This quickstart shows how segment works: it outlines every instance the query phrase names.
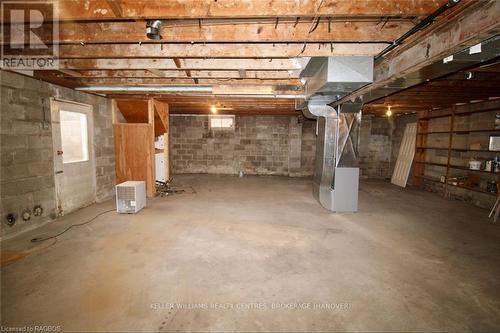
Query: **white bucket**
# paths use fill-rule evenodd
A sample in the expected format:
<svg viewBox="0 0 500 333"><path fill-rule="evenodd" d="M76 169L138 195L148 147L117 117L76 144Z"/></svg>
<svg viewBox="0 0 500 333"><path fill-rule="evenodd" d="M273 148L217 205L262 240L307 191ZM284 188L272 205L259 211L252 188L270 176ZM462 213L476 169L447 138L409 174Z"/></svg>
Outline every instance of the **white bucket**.
<svg viewBox="0 0 500 333"><path fill-rule="evenodd" d="M481 165L481 161L472 160L470 161L469 162L469 169L474 170L480 170Z"/></svg>

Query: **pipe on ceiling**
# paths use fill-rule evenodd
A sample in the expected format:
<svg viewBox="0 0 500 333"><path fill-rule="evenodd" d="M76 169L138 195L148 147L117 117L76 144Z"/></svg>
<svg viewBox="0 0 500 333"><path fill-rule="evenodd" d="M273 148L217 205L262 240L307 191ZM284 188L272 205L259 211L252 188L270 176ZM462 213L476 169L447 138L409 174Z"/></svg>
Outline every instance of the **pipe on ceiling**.
<svg viewBox="0 0 500 333"><path fill-rule="evenodd" d="M388 46L378 54L374 57L375 61L380 59L386 54L398 46L402 43L408 38L419 31L424 29L429 25L433 23L436 18L443 13L454 6L459 3L460 0L448 0L447 3L440 7L431 14L421 21L411 29L404 34L393 42L392 44Z"/></svg>

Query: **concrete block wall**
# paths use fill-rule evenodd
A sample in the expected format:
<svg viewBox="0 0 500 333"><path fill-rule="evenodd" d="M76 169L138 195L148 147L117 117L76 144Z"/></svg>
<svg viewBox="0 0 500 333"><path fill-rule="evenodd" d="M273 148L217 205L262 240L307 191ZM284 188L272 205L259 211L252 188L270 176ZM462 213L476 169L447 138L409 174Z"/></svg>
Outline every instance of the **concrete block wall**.
<svg viewBox="0 0 500 333"><path fill-rule="evenodd" d="M316 152L316 121L304 120L302 123L301 153L301 166L303 170L307 170L312 176L314 173L315 162Z"/></svg>
<svg viewBox="0 0 500 333"><path fill-rule="evenodd" d="M316 122L299 117L269 116L236 116L234 131L210 131L207 116L171 116L171 148L173 173L205 173L238 174L240 170L248 174L303 176L311 176L314 172L316 143ZM391 151L393 125L387 117L378 117L363 115L361 128L360 165L362 177L385 179L391 176Z"/></svg>
<svg viewBox="0 0 500 333"><path fill-rule="evenodd" d="M310 155L314 154L315 140L310 140L314 133L304 133L304 131L312 131L315 127L309 124L304 127L303 123L314 123L295 116L236 116L234 130L210 130L209 125L209 116L179 116L170 117L172 170L174 174L191 173L237 174L241 171L246 174L304 176L309 176L313 174L313 166L310 162ZM302 150L306 152L307 157L303 159ZM304 143L302 139L304 135L307 139ZM308 143L312 146L303 146Z"/></svg>
<svg viewBox="0 0 500 333"><path fill-rule="evenodd" d="M110 101L102 97L75 91L11 72L0 71L0 97L1 101L0 124L0 149L1 157L0 198L1 238L9 237L56 218L52 137L50 107L50 96L93 105L94 145L96 172L96 201L103 201L113 196L115 180L114 159L114 148ZM44 210L43 215L39 217L32 216L30 220L25 222L20 217L24 209L32 209L36 205L41 205ZM16 224L10 228L5 222L5 216L9 213L15 213L18 217Z"/></svg>
<svg viewBox="0 0 500 333"><path fill-rule="evenodd" d="M360 136L360 145L359 150L360 156L359 160L360 168L360 178L384 179L390 178L392 174L391 165L392 140L393 122L393 118L379 117L367 114L363 114L362 118Z"/></svg>

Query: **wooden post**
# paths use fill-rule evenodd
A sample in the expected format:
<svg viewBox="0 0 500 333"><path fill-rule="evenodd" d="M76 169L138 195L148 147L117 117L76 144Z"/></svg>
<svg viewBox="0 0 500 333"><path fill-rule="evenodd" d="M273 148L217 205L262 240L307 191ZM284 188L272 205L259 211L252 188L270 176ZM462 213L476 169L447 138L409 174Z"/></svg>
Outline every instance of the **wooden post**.
<svg viewBox="0 0 500 333"><path fill-rule="evenodd" d="M118 112L119 112L116 100L114 99L111 100L112 119L112 124L116 124L119 123L118 116Z"/></svg>
<svg viewBox="0 0 500 333"><path fill-rule="evenodd" d="M169 136L169 132L166 132L164 135L164 148L165 168L165 178L167 182L171 180L170 169L170 155Z"/></svg>
<svg viewBox="0 0 500 333"><path fill-rule="evenodd" d="M148 101L148 122L150 130L149 142L144 143L149 146L149 151L147 165L147 175L148 173L147 182L147 191L148 197L154 197L156 194L156 188L155 183L156 185L155 168L155 151L154 142L155 138L154 127L154 102L151 97Z"/></svg>
<svg viewBox="0 0 500 333"><path fill-rule="evenodd" d="M455 112L456 106L454 105L451 110L450 121L448 146L447 155L447 160L445 177L444 192L444 196L447 197L449 196L448 189L448 181L450 174L450 170L451 154L453 142L454 126L455 116Z"/></svg>
<svg viewBox="0 0 500 333"><path fill-rule="evenodd" d="M414 185L418 187L422 187L425 173L425 164L420 162L425 162L427 140L428 122L426 118L428 114L428 110L423 112L417 112L417 120L416 143L415 155L414 162L415 160L414 177Z"/></svg>
<svg viewBox="0 0 500 333"><path fill-rule="evenodd" d="M163 149L165 168L165 181L169 182L170 176L169 145L169 105L165 103L161 102L157 100L154 100L154 104L155 116L157 116L160 121L160 125L163 127L156 126L157 134L163 133L164 141L164 149ZM159 127L163 131L161 132L157 131Z"/></svg>
<svg viewBox="0 0 500 333"><path fill-rule="evenodd" d="M167 103L163 103L166 112L165 113L165 123L166 131L164 135L164 149L165 159L166 181L170 181L171 179L170 158L170 141L169 137L170 133L170 124L169 119L170 121L169 112L169 106Z"/></svg>

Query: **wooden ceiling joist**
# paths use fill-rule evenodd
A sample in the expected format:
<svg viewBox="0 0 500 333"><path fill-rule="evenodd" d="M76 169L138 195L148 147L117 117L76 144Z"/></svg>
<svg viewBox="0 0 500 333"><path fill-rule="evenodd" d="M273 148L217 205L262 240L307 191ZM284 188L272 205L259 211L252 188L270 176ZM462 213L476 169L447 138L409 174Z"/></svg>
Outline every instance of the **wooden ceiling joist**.
<svg viewBox="0 0 500 333"><path fill-rule="evenodd" d="M500 11L500 1L489 0L487 1L479 1L465 10L463 15L456 17L438 30L428 35L423 36L417 43L404 44L397 51L397 55L384 59L376 64L374 70L374 82L360 89L340 100L339 104L367 93L375 89L384 87L396 80L436 62L463 49L474 45L497 34L500 30L500 22L497 15Z"/></svg>
<svg viewBox="0 0 500 333"><path fill-rule="evenodd" d="M121 0L118 8L111 6L107 0L74 0L72 1L61 1L59 5L59 19L65 21L93 20L144 19L217 18L258 17L265 17L330 16L334 17L351 16L365 17L370 16L425 16L440 7L447 0L414 0L396 1L364 0L355 1L341 0L305 0L301 1L289 0L274 1L274 0L245 1L223 0L216 1L210 0L175 0L163 1L137 0Z"/></svg>
<svg viewBox="0 0 500 333"><path fill-rule="evenodd" d="M273 71L278 70L300 70L301 66L298 60L294 59L248 59L239 58L241 59L224 58L226 59L182 59L182 69L199 70L238 70L243 68L249 70L269 70ZM126 59L109 58L107 59L61 59L59 62L60 69L89 70L120 70L137 69L141 70L146 69L178 69L173 60L168 58Z"/></svg>
<svg viewBox="0 0 500 333"><path fill-rule="evenodd" d="M70 75L64 72L63 76L79 76L91 78L160 78L188 78L184 70L167 70L149 69L147 70L86 70L75 72L79 75ZM277 71L264 71L244 70L246 79L289 79L298 78L298 72L293 72L291 73L285 70ZM225 70L215 70L209 71L191 70L191 78L208 79L241 79L240 70L235 70L231 71Z"/></svg>
<svg viewBox="0 0 500 333"><path fill-rule="evenodd" d="M384 114L390 105L392 113L410 112L421 110L431 110L437 108L449 107L458 103L467 103L473 100L486 100L500 97L500 91L498 88L500 77L500 63L497 62L488 66L488 74L493 74L499 80L477 80L473 79L484 73L482 66L470 69L466 71L472 73L472 78L468 79L465 75L465 71L460 72L410 88L378 100L365 104L363 111L378 114Z"/></svg>
<svg viewBox="0 0 500 333"><path fill-rule="evenodd" d="M156 44L107 44L63 45L59 46L59 59L66 59L83 58L94 59L119 58L278 58L303 57L332 56L376 55L388 45L383 43L311 43L289 44L246 44L170 44L166 45Z"/></svg>
<svg viewBox="0 0 500 333"><path fill-rule="evenodd" d="M165 23L162 27L161 32L162 40L154 41L147 38L145 32L146 21L98 22L60 22L58 40L52 40L51 25L45 25L38 36L43 43L54 42L61 44L68 44L93 43L97 44L110 43L166 43L224 43L276 43L299 42L307 41L311 43L318 42L391 42L415 26L411 20L394 19L383 23L378 17L368 21L350 21L346 19L339 21L326 20L320 21L315 30L311 32L312 19L301 20L297 23L292 21L282 22L276 27L273 21L233 23L227 21L208 23L199 26L198 21L194 24L186 25L182 22ZM8 34L4 43L9 41Z"/></svg>
<svg viewBox="0 0 500 333"><path fill-rule="evenodd" d="M149 69L146 71L152 74L156 77L165 77L166 75L163 71L156 69ZM119 76L122 78L123 78L123 76ZM106 77L108 76L103 76Z"/></svg>
<svg viewBox="0 0 500 333"><path fill-rule="evenodd" d="M415 73L429 65L441 62L446 57L498 34L500 30L500 22L497 14L500 10L500 1L488 0L489 1L465 2L466 7L460 15L456 15L445 24L441 24L438 28L423 36L418 40L404 44L394 52L389 53L387 57L376 63L374 70L374 82L341 99L338 103L342 103L358 96L367 95L371 91L386 87L410 74ZM488 89L477 89L470 87L454 93L451 85L444 89L438 87L424 88L417 86L387 97L369 102L364 110L373 109L385 112L386 105L399 104L406 104L409 111L416 105L420 106L424 105L430 109L434 106L449 106L455 103L467 102L473 99L482 99L496 96L496 85ZM464 72L460 72L450 76L457 80L465 80ZM419 91L419 89L428 89L428 91ZM436 78L428 77L428 81Z"/></svg>
<svg viewBox="0 0 500 333"><path fill-rule="evenodd" d="M221 114L297 115L294 98L303 95L303 85L298 76L309 57L376 55L410 29L419 21L445 4L449 0L406 0L402 1L382 0L175 0L163 1L141 0L67 0L59 2L59 45L60 71L35 71L34 77L69 87L104 86L107 90L100 92L112 97L143 98L153 97L159 101L169 104L171 114L208 114L212 105L219 107ZM392 92L388 87L401 77L492 34L500 30L497 14L500 10L500 2L492 0L464 0L438 17L433 24L411 37L375 64L373 87ZM464 83L464 72L443 80L436 80L365 105L365 111L383 113L389 104L394 112L398 112L443 106L475 97L486 98L496 93L498 74L489 67L482 72L477 71L472 79ZM130 91L114 92L109 87L149 86L161 86L166 85L211 86L212 93L194 93L187 95ZM148 40L145 34L146 20L162 19L161 40ZM45 25L37 31L43 42L50 39L50 25ZM288 98L273 98L277 94L286 94ZM8 37L0 43L9 43ZM360 92L370 89L365 87Z"/></svg>
<svg viewBox="0 0 500 333"><path fill-rule="evenodd" d="M299 79L268 79L264 80L256 79L201 79L188 77L186 78L118 78L114 77L108 78L84 78L80 77L75 80L81 85L90 85L94 86L99 85L134 85L132 86L143 85L190 85L194 83L202 85L216 85L220 84L229 85L257 85L261 84L272 85L300 85L301 83Z"/></svg>
<svg viewBox="0 0 500 333"><path fill-rule="evenodd" d="M181 69L185 72L186 76L187 77L191 77L191 71L188 69L183 69L182 66L180 59L176 58L173 58L174 63L177 68L177 69ZM198 84L198 80L199 79L195 78L193 80L195 84Z"/></svg>
<svg viewBox="0 0 500 333"><path fill-rule="evenodd" d="M155 102L168 104L170 114L206 114L210 112L212 106L216 106L218 114L258 115L298 115L301 113L295 110L295 101L290 99L268 98L240 98L226 97L173 95L164 94L155 96ZM148 98L143 95L128 95L125 97L121 95L110 94L109 97L115 99L117 104L127 120L130 122L143 122L146 116L143 112L140 112L144 105L144 101Z"/></svg>

